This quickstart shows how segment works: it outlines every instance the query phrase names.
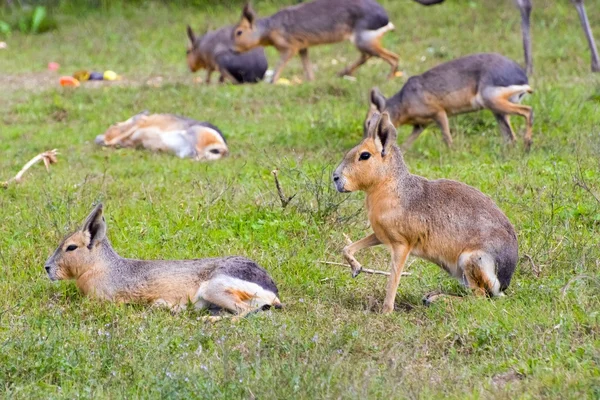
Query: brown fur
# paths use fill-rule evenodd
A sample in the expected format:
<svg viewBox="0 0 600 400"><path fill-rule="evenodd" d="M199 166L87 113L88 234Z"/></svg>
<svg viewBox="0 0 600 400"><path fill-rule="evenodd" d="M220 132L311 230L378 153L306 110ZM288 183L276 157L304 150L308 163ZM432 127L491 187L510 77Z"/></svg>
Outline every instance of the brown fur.
<svg viewBox="0 0 600 400"><path fill-rule="evenodd" d="M392 266L387 285L384 312L392 312L401 273L408 256L413 255L435 263L476 291L496 296L501 295L510 282L517 260L517 241L514 229L506 217L490 198L470 186L451 180L429 180L409 173L400 150L396 145L396 131L387 112L381 116L376 113L369 120L363 141L349 152L335 171L333 178L339 192L347 192L359 190L366 192L366 206L373 234L344 248L343 255L352 267L354 277L360 272L360 265L353 255L358 250L384 243L392 252Z"/></svg>
<svg viewBox="0 0 600 400"><path fill-rule="evenodd" d="M372 56L380 57L392 66L389 77L394 77L398 63L398 56L382 47L381 40L384 33L393 29L384 9L374 0L316 0L309 2L284 8L270 17L258 19L249 4L244 7L241 20L235 28L233 33L234 49L241 52L248 51L258 46L273 46L280 52L280 62L274 73L272 81L277 82L284 67L294 55L299 54L307 80L313 80L314 76L308 54L308 48L312 46L335 43L350 39L361 53L359 60L342 71L339 75L350 75Z"/></svg>
<svg viewBox="0 0 600 400"><path fill-rule="evenodd" d="M248 292L235 289L228 289L230 290L226 291L236 298L241 302L245 302L253 297L252 294L248 293Z"/></svg>
<svg viewBox="0 0 600 400"><path fill-rule="evenodd" d="M51 280L73 279L83 294L96 298L117 302L134 303L146 303L166 306L176 311L184 307L189 303L195 303L198 308L213 304L235 313L251 311L266 306L281 306L276 286L266 271L252 261L242 257L235 257L171 261L163 260L146 261L121 258L113 249L106 237L106 225L102 212L102 205L98 205L87 218L82 228L66 238L47 261L45 267Z"/></svg>
<svg viewBox="0 0 600 400"><path fill-rule="evenodd" d="M220 131L211 124L169 114L154 114L140 113L123 122L118 123L112 126L103 134L96 137L96 143L105 146L134 147L142 147L153 151L172 152L182 158L186 157L198 160L215 160L227 156L229 152L226 142Z"/></svg>
<svg viewBox="0 0 600 400"><path fill-rule="evenodd" d="M491 110L497 119L501 132L507 141L513 143L516 139L509 120L510 115L518 115L524 117L527 123L524 138L525 148L529 151L532 141L533 109L529 106L518 104L524 94L532 92L525 72L513 61L501 55L492 53L483 53L463 57L440 65L420 75L411 77L397 94L387 100L375 87L370 92L370 105L365 122L376 112L388 112L395 126L412 125L414 130L402 146L406 150L418 137L429 124L435 123L439 126L446 144L450 147L452 143L448 118L455 115L485 109Z"/></svg>

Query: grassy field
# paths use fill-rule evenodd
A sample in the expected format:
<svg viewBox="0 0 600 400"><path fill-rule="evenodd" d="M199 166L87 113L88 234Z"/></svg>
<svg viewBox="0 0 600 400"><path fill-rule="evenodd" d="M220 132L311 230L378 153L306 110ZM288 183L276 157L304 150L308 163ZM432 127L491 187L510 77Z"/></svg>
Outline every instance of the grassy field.
<svg viewBox="0 0 600 400"><path fill-rule="evenodd" d="M401 87L406 77L458 56L480 51L496 51L522 61L519 13L510 1L453 2L427 9L408 1L382 1L398 30L386 36L385 45L400 55L404 77L386 82L387 65L375 59L357 72L357 82L336 78L335 73L358 55L349 43L316 48L310 52L317 69L315 82L299 85L205 86L194 83L185 63L185 23L198 28L236 22L239 13L230 7L182 8L152 3L135 7L118 7L77 15L57 15L60 30L39 36L11 35L0 55L0 181L10 178L31 157L44 150L59 148L61 158L49 174L35 166L22 184L0 190L0 387L6 398L362 398L600 398L600 168L600 75L589 73L589 52L575 12L569 1L537 1L533 16L534 94L525 100L536 112L532 152L524 153L521 139L513 149L504 144L490 112L470 114L450 120L456 147L448 152L437 129L428 129L405 156L411 171L429 178L454 178L478 188L496 201L516 227L522 256L506 298L488 301L470 296L424 308L420 297L435 288L458 294L468 293L436 266L415 259L400 286L393 315L380 315L386 279L363 274L352 280L349 270L318 261L340 261L345 233L355 240L370 233L361 193L337 194L329 176L347 150L360 141L368 89L376 84L388 97ZM240 254L254 259L271 271L287 309L260 313L238 323L204 324L202 313L188 311L176 315L143 306L100 303L81 296L72 282L50 283L42 266L65 233L75 228L97 201L104 201L110 239L121 256L143 258L191 258ZM212 122L225 132L231 151L231 157L208 165L130 149L112 150L95 147L92 139L112 124L144 109L178 114ZM126 77L121 83L67 90L57 87L57 76L45 71L48 61L58 61L66 75L80 69L112 69ZM383 247L356 255L366 268L387 269L389 255ZM278 168L284 192L297 195L287 208L282 209L270 172ZM600 40L600 9L590 1L587 6L591 24ZM284 78L302 77L301 63L296 58L284 72ZM255 2L255 8L264 16L285 2ZM398 133L401 141L411 130L405 126ZM269 62L274 65L278 55L270 48ZM513 117L514 126L522 132L523 121Z"/></svg>

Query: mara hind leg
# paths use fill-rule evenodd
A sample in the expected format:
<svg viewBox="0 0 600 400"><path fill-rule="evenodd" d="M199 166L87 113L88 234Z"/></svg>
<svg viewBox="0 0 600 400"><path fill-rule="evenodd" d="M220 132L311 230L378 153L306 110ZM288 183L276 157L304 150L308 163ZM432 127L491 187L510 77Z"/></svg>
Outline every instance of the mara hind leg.
<svg viewBox="0 0 600 400"><path fill-rule="evenodd" d="M338 76L342 77L348 75L348 76L352 76L357 68L364 64L369 59L372 57L368 54L363 52L361 52L360 58L355 62L347 67L343 70L338 73Z"/></svg>
<svg viewBox="0 0 600 400"><path fill-rule="evenodd" d="M236 320L243 318L251 314L272 306L277 308L281 308L282 304L274 293L254 283L225 275L223 275L212 279L203 286L198 292L196 303L200 308L205 308L207 303L216 306L231 312ZM225 318L222 316L211 316L204 319L213 322Z"/></svg>
<svg viewBox="0 0 600 400"><path fill-rule="evenodd" d="M384 48L381 43L381 38L386 32L394 29L393 24L389 23L389 24L376 30L365 30L355 31L354 41L356 46L362 54L378 57L390 64L391 69L387 79L390 79L395 76L398 66L398 55Z"/></svg>
<svg viewBox="0 0 600 400"><path fill-rule="evenodd" d="M399 56L392 52L384 48L378 43L378 44L375 48L377 52L377 56L381 58L389 64L391 68L388 75L388 79L393 79L396 75L397 70L398 68L398 64Z"/></svg>
<svg viewBox="0 0 600 400"><path fill-rule="evenodd" d="M524 136L525 149L529 152L532 141L533 111L532 107L518 103L526 93L531 93L532 89L527 85L514 85L506 87L493 87L487 88L482 92L482 96L485 106L496 114L513 115L518 115L526 118L526 130Z"/></svg>
<svg viewBox="0 0 600 400"><path fill-rule="evenodd" d="M493 112L501 132L505 139L511 144L515 142L516 138L513 130L510 124L510 119L509 115Z"/></svg>
<svg viewBox="0 0 600 400"><path fill-rule="evenodd" d="M314 73L312 65L308 56L308 50L309 49L305 48L299 51L299 53L302 63L305 75L305 79L308 81L313 81L314 79Z"/></svg>

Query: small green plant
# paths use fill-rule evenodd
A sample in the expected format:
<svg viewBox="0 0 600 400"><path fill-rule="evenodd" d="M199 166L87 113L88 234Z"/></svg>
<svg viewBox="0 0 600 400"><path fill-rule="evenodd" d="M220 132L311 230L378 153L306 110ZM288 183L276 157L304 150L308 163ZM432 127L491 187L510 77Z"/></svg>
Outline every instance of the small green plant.
<svg viewBox="0 0 600 400"><path fill-rule="evenodd" d="M5 20L0 20L0 34L7 36L17 30L23 33L30 34L38 34L53 30L57 28L56 20L49 14L45 6L38 6L31 8L27 8L25 7L14 9L5 17Z"/></svg>

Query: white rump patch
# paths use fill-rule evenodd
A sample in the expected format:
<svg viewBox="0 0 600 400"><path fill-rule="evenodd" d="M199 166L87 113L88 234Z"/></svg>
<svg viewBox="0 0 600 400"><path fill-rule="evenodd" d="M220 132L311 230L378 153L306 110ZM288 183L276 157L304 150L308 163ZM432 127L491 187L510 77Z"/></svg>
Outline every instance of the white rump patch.
<svg viewBox="0 0 600 400"><path fill-rule="evenodd" d="M362 41L370 42L374 39L378 38L385 34L386 32L394 30L396 28L390 21L387 25L375 30L367 30L359 32L361 40ZM348 39L354 44L356 44L356 33L353 32Z"/></svg>
<svg viewBox="0 0 600 400"><path fill-rule="evenodd" d="M250 298L242 301L247 304L250 308L258 308L267 305L272 305L278 301L277 296L271 291L263 288L257 284L226 275L221 275L201 284L193 300L197 308L205 308L211 303L235 312L236 310L234 304L237 300L236 291L248 294Z"/></svg>
<svg viewBox="0 0 600 400"><path fill-rule="evenodd" d="M483 89L481 93L476 96L488 100L492 100L498 97L506 97L510 102L515 103L520 103L526 94L533 92L533 89L528 85L512 85L504 87L488 87Z"/></svg>

